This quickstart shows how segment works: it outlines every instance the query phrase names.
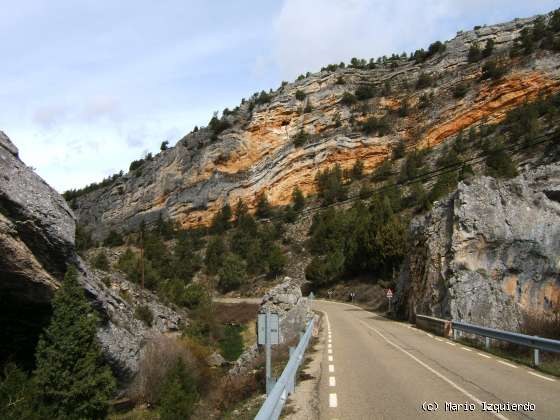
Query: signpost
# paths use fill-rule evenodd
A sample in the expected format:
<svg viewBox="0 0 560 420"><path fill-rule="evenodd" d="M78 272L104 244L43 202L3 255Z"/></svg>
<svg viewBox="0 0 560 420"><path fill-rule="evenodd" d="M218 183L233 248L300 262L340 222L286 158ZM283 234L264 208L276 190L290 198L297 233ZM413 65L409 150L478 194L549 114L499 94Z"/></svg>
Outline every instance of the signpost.
<svg viewBox="0 0 560 420"><path fill-rule="evenodd" d="M391 312L391 304L393 296L393 291L391 289L387 289L386 296L388 300L389 306L389 312Z"/></svg>
<svg viewBox="0 0 560 420"><path fill-rule="evenodd" d="M279 319L278 314L272 313L267 309L266 313L259 313L258 316L257 328L258 334L258 345L265 345L266 359L266 393L269 394L273 387L275 382L272 377L271 368L271 345L278 345L280 341L279 326Z"/></svg>

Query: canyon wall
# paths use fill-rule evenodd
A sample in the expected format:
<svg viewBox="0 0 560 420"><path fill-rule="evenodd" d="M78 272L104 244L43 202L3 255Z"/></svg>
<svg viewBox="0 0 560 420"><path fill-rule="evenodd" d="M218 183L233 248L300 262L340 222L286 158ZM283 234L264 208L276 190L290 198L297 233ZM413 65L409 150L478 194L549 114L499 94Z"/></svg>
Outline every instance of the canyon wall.
<svg viewBox="0 0 560 420"><path fill-rule="evenodd" d="M63 198L19 159L17 148L4 133L0 131L0 362L12 357L23 365L32 365L34 348L40 333L48 323L51 311L50 303L54 293L60 287L64 274L70 265L77 266L82 285L101 319L98 335L103 350L121 378L127 378L136 371L143 346L154 335L178 331L182 322L187 322L182 315L164 306L149 292L140 290L115 274L109 274L93 270L76 254L74 241L75 229L75 217ZM155 316L152 325L148 326L134 316L135 308L139 305L147 305Z"/></svg>
<svg viewBox="0 0 560 420"><path fill-rule="evenodd" d="M460 33L445 44L446 50L419 64L404 58L395 61L396 65L378 64L373 69L339 68L335 71L322 71L285 85L271 93L270 102L243 101L238 110L221 118L231 126L216 136L208 127L184 136L174 147L160 153L136 170L122 176L112 184L78 197L72 203L80 223L91 230L95 239L102 239L111 228L122 231L133 230L144 220L149 223L161 216L175 220L184 227L207 225L215 212L227 202L234 205L240 197L253 209L257 195L264 192L273 205L290 203L292 190L297 186L307 194L315 192L317 172L338 163L344 168L351 168L358 159L363 162L366 173L374 170L401 140L410 148L432 147L453 137L462 129L502 120L509 110L540 95L557 91L560 87L560 55L547 51L540 51L529 59L509 58L508 51L521 29L532 24L533 19L524 19ZM499 59L509 72L498 81L480 80L482 63L469 63L467 57L470 46L476 42L482 47L489 38L495 42L493 59ZM374 86L377 93L371 98L348 106L342 99L344 94L364 85ZM364 133L360 123L371 117L386 118L391 129L383 135ZM430 75L434 82L430 87L418 89L414 86L422 73ZM292 141L302 130L310 136L306 145L297 148ZM456 98L452 92L460 84L468 84L468 93L462 98ZM406 115L400 117L398 111L406 103L408 108ZM305 100L296 99L296 91L305 93Z"/></svg>
<svg viewBox="0 0 560 420"><path fill-rule="evenodd" d="M397 310L405 317L413 320L416 313L464 321L480 325L509 330L519 331L525 313L549 313L560 310L560 163L529 170L509 181L501 181L488 177L478 177L459 185L458 189L447 198L436 203L430 212L413 220L410 229L410 249L403 265L395 299Z"/></svg>

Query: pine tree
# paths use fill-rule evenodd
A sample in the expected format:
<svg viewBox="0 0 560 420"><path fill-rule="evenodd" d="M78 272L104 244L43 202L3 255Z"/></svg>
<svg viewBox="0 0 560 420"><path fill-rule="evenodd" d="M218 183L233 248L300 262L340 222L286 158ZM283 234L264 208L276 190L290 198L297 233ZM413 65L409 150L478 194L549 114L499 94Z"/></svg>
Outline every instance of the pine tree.
<svg viewBox="0 0 560 420"><path fill-rule="evenodd" d="M198 399L198 394L195 381L189 373L182 359L179 358L176 363L168 373L163 384L160 402L159 400L160 412L160 416L161 420L181 420L190 418L192 414L195 404Z"/></svg>
<svg viewBox="0 0 560 420"><path fill-rule="evenodd" d="M36 367L34 378L37 389L37 400L44 406L49 418L90 419L103 417L107 411L108 402L115 389L115 382L110 369L104 362L101 350L96 338L97 318L93 310L77 280L77 270L71 266L65 276L62 286L53 299L53 313L50 324L41 337L36 350Z"/></svg>
<svg viewBox="0 0 560 420"><path fill-rule="evenodd" d="M257 206L255 214L257 218L261 219L268 218L272 216L272 211L266 195L265 193L261 193L258 198L257 202Z"/></svg>
<svg viewBox="0 0 560 420"><path fill-rule="evenodd" d="M299 187L297 187L293 190L292 194L293 208L296 211L300 211L304 208L305 204L305 198L303 194L303 193Z"/></svg>

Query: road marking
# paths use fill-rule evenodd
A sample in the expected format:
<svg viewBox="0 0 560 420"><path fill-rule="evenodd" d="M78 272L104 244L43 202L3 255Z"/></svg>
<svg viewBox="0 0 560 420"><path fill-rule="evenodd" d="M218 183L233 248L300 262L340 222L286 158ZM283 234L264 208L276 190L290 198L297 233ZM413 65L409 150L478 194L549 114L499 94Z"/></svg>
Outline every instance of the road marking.
<svg viewBox="0 0 560 420"><path fill-rule="evenodd" d="M337 406L337 394L335 393L330 393L329 396L329 407L332 408L336 408Z"/></svg>
<svg viewBox="0 0 560 420"><path fill-rule="evenodd" d="M432 334L428 333L426 333L429 337L434 338L434 336Z"/></svg>
<svg viewBox="0 0 560 420"><path fill-rule="evenodd" d="M329 386L331 387L335 387L336 385L336 380L334 376L330 376L329 379Z"/></svg>
<svg viewBox="0 0 560 420"><path fill-rule="evenodd" d="M476 353L481 356L486 358L491 359L491 357L485 354L478 352Z"/></svg>
<svg viewBox="0 0 560 420"><path fill-rule="evenodd" d="M482 401L458 385L450 379L445 376L425 363L409 352L397 344L386 338L380 331L375 328L368 325L365 322L361 321L363 325L375 332L389 344L405 354L422 366L444 381L467 397L475 402L480 405L482 405ZM491 412L493 415L502 420L507 420L507 418L500 414L495 412Z"/></svg>
<svg viewBox="0 0 560 420"><path fill-rule="evenodd" d="M441 342L445 341L443 339L435 337L436 340Z"/></svg>
<svg viewBox="0 0 560 420"><path fill-rule="evenodd" d="M502 364L513 368L517 368L518 367L510 363L500 360L497 361Z"/></svg>
<svg viewBox="0 0 560 420"><path fill-rule="evenodd" d="M332 354L332 349L328 349L328 354Z"/></svg>
<svg viewBox="0 0 560 420"><path fill-rule="evenodd" d="M331 373L334 373L334 365L330 364L328 370L329 368L329 372Z"/></svg>
<svg viewBox="0 0 560 420"><path fill-rule="evenodd" d="M462 346L461 348L466 351L472 352L472 349L470 349L466 347Z"/></svg>
<svg viewBox="0 0 560 420"><path fill-rule="evenodd" d="M447 341L446 340L446 344L448 344L452 346L455 346L457 344Z"/></svg>
<svg viewBox="0 0 560 420"><path fill-rule="evenodd" d="M329 349L332 348L332 344L329 343L328 346Z"/></svg>
<svg viewBox="0 0 560 420"><path fill-rule="evenodd" d="M532 375L540 378L543 379L553 382L557 381L556 380L539 374L531 371L528 371L528 373Z"/></svg>
<svg viewBox="0 0 560 420"><path fill-rule="evenodd" d="M328 361L331 362L333 361L333 356L331 355L329 356L328 357Z"/></svg>

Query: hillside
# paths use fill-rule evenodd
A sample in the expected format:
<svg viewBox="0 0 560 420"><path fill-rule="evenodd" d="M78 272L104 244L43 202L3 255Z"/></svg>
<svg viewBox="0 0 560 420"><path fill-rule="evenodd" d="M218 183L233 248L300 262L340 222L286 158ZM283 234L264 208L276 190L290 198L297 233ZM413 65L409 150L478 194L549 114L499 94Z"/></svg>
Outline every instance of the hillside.
<svg viewBox="0 0 560 420"><path fill-rule="evenodd" d="M296 185L308 196L317 192L316 174L338 163L342 169L351 169L358 161L366 174L372 173L379 165L392 156L402 141L408 150L430 148L455 139L460 132L502 122L509 111L542 95L547 95L560 90L560 57L554 48L555 19L551 22L545 39L527 47L524 36L532 30L536 18L528 18L460 33L449 42L432 44L426 52L417 52L409 57L396 56L369 62L353 59L349 66L331 65L319 73L309 74L268 93L255 94L232 111L225 110L220 118L213 118L209 126L188 134L173 147L147 159L135 162L130 173L115 176L98 187L86 189L87 193L72 191L66 194L82 226L91 232L96 240L104 238L111 229L125 232L137 229L141 222L152 223L160 217L177 221L184 228L210 224L212 218L225 203L234 205L240 198L253 210L260 195L265 194L272 205L288 205Z"/></svg>

